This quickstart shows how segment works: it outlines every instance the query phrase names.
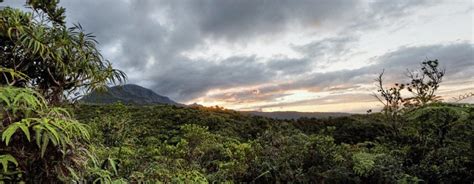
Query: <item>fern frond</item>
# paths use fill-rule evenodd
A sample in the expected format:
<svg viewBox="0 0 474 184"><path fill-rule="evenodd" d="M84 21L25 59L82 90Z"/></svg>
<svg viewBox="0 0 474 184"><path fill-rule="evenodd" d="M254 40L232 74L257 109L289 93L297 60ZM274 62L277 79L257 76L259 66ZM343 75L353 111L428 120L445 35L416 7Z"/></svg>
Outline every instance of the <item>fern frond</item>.
<svg viewBox="0 0 474 184"><path fill-rule="evenodd" d="M12 163L16 166L18 166L18 163L16 159L11 155L9 154L5 154L7 155L0 155L0 162L2 166L3 170L3 173L7 173L8 171L8 164L11 163Z"/></svg>
<svg viewBox="0 0 474 184"><path fill-rule="evenodd" d="M20 128L27 138L29 142L30 140L31 142L31 138L29 130L29 125L30 123L28 119L23 119L22 121L11 124L3 131L2 136L2 141L6 143L7 147L10 142L11 138L18 128Z"/></svg>

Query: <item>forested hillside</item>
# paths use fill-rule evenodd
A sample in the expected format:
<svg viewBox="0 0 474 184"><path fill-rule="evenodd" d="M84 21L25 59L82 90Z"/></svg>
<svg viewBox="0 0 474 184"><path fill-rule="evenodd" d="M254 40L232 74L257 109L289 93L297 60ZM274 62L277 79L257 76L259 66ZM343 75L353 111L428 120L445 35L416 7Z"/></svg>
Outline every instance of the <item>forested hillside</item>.
<svg viewBox="0 0 474 184"><path fill-rule="evenodd" d="M104 168L109 168L114 179L122 178L132 182L145 181L180 182L253 182L342 183L415 183L419 182L434 183L468 183L474 179L472 143L474 126L474 106L446 104L438 103L414 110L403 115L404 120L400 127L395 130L385 122L382 114L358 115L337 118L317 119L302 118L294 121L284 121L255 116L243 115L235 111L216 108L190 108L165 105L149 106L99 105L81 105L77 108L76 119L91 126L91 148L98 157ZM114 163L116 167L111 167L110 162Z"/></svg>

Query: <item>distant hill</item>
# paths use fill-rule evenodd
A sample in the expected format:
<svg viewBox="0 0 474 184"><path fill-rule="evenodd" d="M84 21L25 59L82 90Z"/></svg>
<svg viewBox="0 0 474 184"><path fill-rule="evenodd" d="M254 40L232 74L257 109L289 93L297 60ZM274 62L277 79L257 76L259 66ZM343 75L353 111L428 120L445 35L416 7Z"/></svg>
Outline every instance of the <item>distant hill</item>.
<svg viewBox="0 0 474 184"><path fill-rule="evenodd" d="M242 113L247 114L272 118L277 119L297 119L302 117L315 118L319 118L338 117L348 116L352 114L347 113L333 112L307 112L287 111L281 111L269 112L249 111L242 111Z"/></svg>
<svg viewBox="0 0 474 184"><path fill-rule="evenodd" d="M130 84L112 87L108 87L108 90L103 92L98 91L94 91L87 95L83 97L80 101L87 103L100 104L107 104L119 102L126 103L136 104L141 105L164 104L177 105L182 105L177 103L165 96L162 96L156 93L149 89L142 87L138 85Z"/></svg>
<svg viewBox="0 0 474 184"><path fill-rule="evenodd" d="M108 87L108 90L103 92L94 91L84 97L79 101L91 104L109 104L119 102L130 104L145 105L165 104L183 106L187 106L178 103L165 96L160 95L156 93L149 89L133 84L128 84L120 86ZM302 117L315 118L320 118L337 117L347 116L351 115L347 113L331 112L308 112L286 111L267 112L251 111L238 111L244 114L266 117L271 118L284 120L285 119L297 119ZM187 107L205 107L197 103L189 105Z"/></svg>

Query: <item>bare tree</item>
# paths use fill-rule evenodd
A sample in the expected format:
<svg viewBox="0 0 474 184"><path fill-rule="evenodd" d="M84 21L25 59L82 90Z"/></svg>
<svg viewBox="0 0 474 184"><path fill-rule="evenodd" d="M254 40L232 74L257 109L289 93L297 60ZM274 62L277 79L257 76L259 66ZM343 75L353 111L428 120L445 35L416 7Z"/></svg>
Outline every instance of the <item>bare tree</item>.
<svg viewBox="0 0 474 184"><path fill-rule="evenodd" d="M403 106L404 100L401 95L401 90L405 89L405 85L396 83L394 87L388 88L388 89L384 87L383 83L383 79L384 71L383 71L379 75L377 79L375 80L377 83L376 85L378 89L377 91L378 93L379 94L375 93L372 95L377 98L379 102L383 103L383 107L382 111L385 116L387 121L391 123L392 127L396 130L398 126L400 118L400 111L402 110Z"/></svg>

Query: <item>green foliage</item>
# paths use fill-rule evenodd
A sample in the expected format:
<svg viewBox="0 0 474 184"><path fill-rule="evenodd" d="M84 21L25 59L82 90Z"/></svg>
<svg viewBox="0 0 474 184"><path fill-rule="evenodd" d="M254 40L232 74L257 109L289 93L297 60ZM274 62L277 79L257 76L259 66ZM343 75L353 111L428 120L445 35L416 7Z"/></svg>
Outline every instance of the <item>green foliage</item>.
<svg viewBox="0 0 474 184"><path fill-rule="evenodd" d="M113 69L108 61L104 60L96 47L97 43L93 35L84 33L81 26L66 27L65 18L65 9L58 6L59 1L53 0L28 0L26 4L32 11L28 12L7 7L0 10L0 71L0 132L2 136L2 141L0 145L1 155L0 159L3 169L0 175L1 182L51 183L70 182L117 183L123 180L112 180L112 175L117 175L116 164L113 159L108 160L108 167L102 168L95 160L95 155L87 151L90 138L89 127L75 120L67 110L57 106L72 93L79 89L90 90L103 87L108 83L124 82L125 74L118 70Z"/></svg>
<svg viewBox="0 0 474 184"><path fill-rule="evenodd" d="M113 69L108 61L104 60L96 47L97 42L91 34L84 33L81 26L77 25L67 28L64 21L64 8L57 7L58 1L30 0L27 5L34 11L26 12L8 7L0 10L0 47L2 51L0 57L2 70L0 70L0 84L7 85L12 85L18 87L33 87L51 103L58 103L65 99L64 92L71 93L79 89L85 89L89 91L93 89L100 88L110 82L122 82L125 78L125 74L118 70ZM20 76L15 76L11 75L12 71L23 74Z"/></svg>
<svg viewBox="0 0 474 184"><path fill-rule="evenodd" d="M354 164L353 169L356 174L362 176L366 176L372 173L375 166L375 158L380 155L376 155L368 153L362 152L358 152L360 153L354 153L352 157Z"/></svg>
<svg viewBox="0 0 474 184"><path fill-rule="evenodd" d="M15 85L15 83L22 80L25 80L29 77L24 74L20 73L19 73L12 69L8 68L0 67L0 73L4 76L2 76L6 85L10 86ZM10 81L11 80L13 81Z"/></svg>
<svg viewBox="0 0 474 184"><path fill-rule="evenodd" d="M464 106L448 104L434 104L417 110L408 114L410 122L404 128L403 138L399 142L409 148L406 162L409 172L413 175L419 176L428 182L441 181L447 182L452 181L467 181L472 180L473 169L471 169L473 159L472 142L466 140L474 140L474 125L472 113L474 107L472 105Z"/></svg>
<svg viewBox="0 0 474 184"><path fill-rule="evenodd" d="M32 8L37 10L41 10L46 13L55 24L64 25L65 23L65 8L59 7L58 8L59 0L26 0L27 4L31 6Z"/></svg>
<svg viewBox="0 0 474 184"><path fill-rule="evenodd" d="M383 71L375 81L377 82L378 94L374 93L373 96L377 98L383 105L382 111L386 119L385 122L391 124L393 133L397 134L401 124L404 120L402 114L406 112L426 105L432 103L440 102L441 97L440 97L435 94L440 85L445 74L444 70L438 68L439 64L438 60L429 60L421 63L421 69L413 71L409 71L407 74L411 81L410 83L395 83L393 87L385 88L383 84ZM405 90L413 95L412 96L404 97L403 93Z"/></svg>
<svg viewBox="0 0 474 184"><path fill-rule="evenodd" d="M15 167L18 166L18 163L14 157L9 154L5 154L7 155L0 155L0 162L2 166L3 170L3 173L8 173L9 162L10 163L11 163L15 165Z"/></svg>
<svg viewBox="0 0 474 184"><path fill-rule="evenodd" d="M81 142L86 141L90 138L87 126L73 119L65 109L57 107L49 107L41 95L28 88L0 87L0 111L2 122L2 127L1 131L3 143L0 145L1 151L5 154L2 158L2 162L4 170L3 175L8 174L6 166L8 162L15 163L14 169L22 173L30 173L30 175L16 175L16 177L10 177L8 181L53 181L68 176L69 171L62 170L66 167L80 169L84 167L79 161L84 158L80 155L72 153L81 148Z"/></svg>
<svg viewBox="0 0 474 184"><path fill-rule="evenodd" d="M444 104L435 104L402 114L405 120L399 128L399 137L388 133L393 130L384 123L383 115L376 114L324 119L302 119L295 121L275 120L238 114L233 111L218 109L177 107L168 105L146 106L127 106L118 105L81 105L76 111L77 118L83 122L88 122L92 129L92 151L103 164L112 159L117 167L106 167L112 180L122 178L130 182L176 182L180 183L239 182L273 183L278 182L319 183L408 183L446 181L457 182L468 182L473 172L469 165L472 160L472 148L468 140L472 140L474 110L472 106ZM439 144L443 130L447 129L442 144Z"/></svg>

